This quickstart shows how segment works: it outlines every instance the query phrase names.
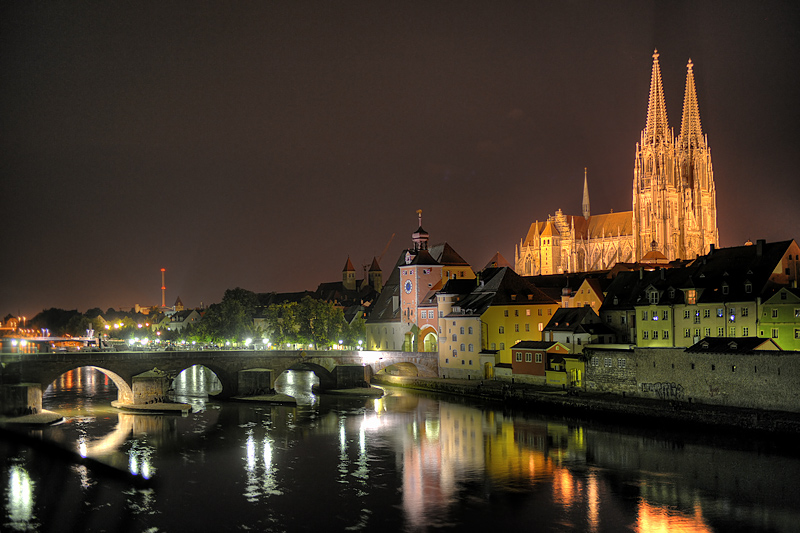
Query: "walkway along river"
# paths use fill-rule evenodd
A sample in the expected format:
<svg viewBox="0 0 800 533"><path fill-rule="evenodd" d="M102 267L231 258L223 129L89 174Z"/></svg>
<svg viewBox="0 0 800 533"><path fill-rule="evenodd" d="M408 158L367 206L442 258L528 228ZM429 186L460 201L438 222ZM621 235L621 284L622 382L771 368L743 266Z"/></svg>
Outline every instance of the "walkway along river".
<svg viewBox="0 0 800 533"><path fill-rule="evenodd" d="M3 530L177 532L194 531L426 531L524 528L539 531L796 531L800 520L800 459L791 440L725 433L668 431L598 423L533 412L479 399L386 387L387 395L378 400L316 395L310 390L316 378L308 372L287 372L278 380L278 389L299 399L297 406L218 402L204 396L212 382L202 368L182 373L175 387L179 400L191 403L194 411L186 416L128 414L109 407L117 392L103 375L84 367L61 376L45 393L45 408L65 416L63 425L30 429L27 434L48 444L33 448L13 438L0 443L4 489ZM53 445L92 460L75 462L51 452Z"/></svg>

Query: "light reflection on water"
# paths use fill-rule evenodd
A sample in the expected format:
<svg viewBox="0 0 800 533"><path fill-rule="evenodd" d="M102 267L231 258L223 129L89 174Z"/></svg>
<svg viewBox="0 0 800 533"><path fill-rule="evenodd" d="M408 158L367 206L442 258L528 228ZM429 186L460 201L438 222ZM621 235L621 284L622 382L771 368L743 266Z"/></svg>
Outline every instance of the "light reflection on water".
<svg viewBox="0 0 800 533"><path fill-rule="evenodd" d="M37 432L85 455L157 483L145 488L111 482L89 466L68 467L57 495L87 504L58 506L64 524L83 524L89 508L94 518L81 530L112 530L122 521L135 522L134 530L346 530L426 531L448 527L498 529L523 526L545 531L791 531L798 519L796 478L800 473L800 458L682 442L679 447L666 437L627 433L483 407L395 389L382 399L337 398L312 393L316 378L307 373L285 373L275 387L305 399L296 407L213 402L202 391L214 390L213 381L203 369L191 370L175 388L176 396L195 399L203 407L187 417L139 415L117 412L103 404L116 398L116 390L101 378L82 371L60 379L45 393L45 408L70 414L65 424ZM0 448L5 458L2 474L6 479L4 528L35 529L43 523L53 525L53 465L32 452Z"/></svg>

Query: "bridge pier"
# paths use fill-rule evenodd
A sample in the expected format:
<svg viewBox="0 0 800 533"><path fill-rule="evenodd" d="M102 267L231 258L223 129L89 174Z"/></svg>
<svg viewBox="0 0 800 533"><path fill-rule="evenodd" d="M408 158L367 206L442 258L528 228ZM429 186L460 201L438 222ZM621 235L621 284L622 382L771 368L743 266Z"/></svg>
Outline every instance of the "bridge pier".
<svg viewBox="0 0 800 533"><path fill-rule="evenodd" d="M22 415L38 413L42 411L42 392L41 385L37 383L21 383L17 384L5 384L0 387L0 408L2 408L0 415L10 417L22 416Z"/></svg>

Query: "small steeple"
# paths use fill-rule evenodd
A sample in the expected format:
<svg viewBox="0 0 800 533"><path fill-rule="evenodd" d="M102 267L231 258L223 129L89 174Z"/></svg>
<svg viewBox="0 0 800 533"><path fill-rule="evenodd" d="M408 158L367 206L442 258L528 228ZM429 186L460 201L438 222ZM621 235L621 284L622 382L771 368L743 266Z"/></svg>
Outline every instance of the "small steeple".
<svg viewBox="0 0 800 533"><path fill-rule="evenodd" d="M372 263L368 271L368 277L369 283L379 294L382 289L382 272L376 257L373 257Z"/></svg>
<svg viewBox="0 0 800 533"><path fill-rule="evenodd" d="M693 64L690 58L687 67L687 73L681 127L678 143L679 148L687 152L691 152L706 145L703 137L693 71Z"/></svg>
<svg viewBox="0 0 800 533"><path fill-rule="evenodd" d="M585 167L584 172L584 185L582 207L583 217L587 219L590 217L590 207L588 187L587 174L587 170Z"/></svg>
<svg viewBox="0 0 800 533"><path fill-rule="evenodd" d="M654 50L649 99L647 117L645 129L643 133L643 143L650 144L655 144L671 140L668 123L659 62L659 53Z"/></svg>
<svg viewBox="0 0 800 533"><path fill-rule="evenodd" d="M429 235L422 227L421 222L422 212L421 208L417 210L419 226L416 232L412 234L412 240L414 243L414 251L427 250L427 246Z"/></svg>
<svg viewBox="0 0 800 533"><path fill-rule="evenodd" d="M356 272L354 267L348 255L345 267L343 268L342 275L343 284L344 288L350 290L354 290L356 286Z"/></svg>

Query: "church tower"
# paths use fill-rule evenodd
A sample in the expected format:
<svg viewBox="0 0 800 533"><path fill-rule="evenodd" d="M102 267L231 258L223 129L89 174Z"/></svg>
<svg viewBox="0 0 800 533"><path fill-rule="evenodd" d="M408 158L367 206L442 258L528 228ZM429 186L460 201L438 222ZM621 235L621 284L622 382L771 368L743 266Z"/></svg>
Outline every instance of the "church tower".
<svg viewBox="0 0 800 533"><path fill-rule="evenodd" d="M657 49L653 55L653 62L646 124L636 148L633 187L633 225L635 256L637 260L652 249L658 250L671 259L679 258L683 252L682 234L678 222L678 214L681 210L682 200L676 177L675 148L673 133L669 127Z"/></svg>
<svg viewBox="0 0 800 533"><path fill-rule="evenodd" d="M342 272L342 280L344 288L348 290L355 290L356 286L356 271L348 255L347 260Z"/></svg>
<svg viewBox="0 0 800 533"><path fill-rule="evenodd" d="M684 231L684 258L690 258L708 253L711 245L718 246L718 235L716 219L716 199L710 151L707 142L707 138L703 135L700 118L693 71L693 64L690 58L687 67L687 74L680 134L677 141L678 170L680 182L684 192L684 210L682 214Z"/></svg>

